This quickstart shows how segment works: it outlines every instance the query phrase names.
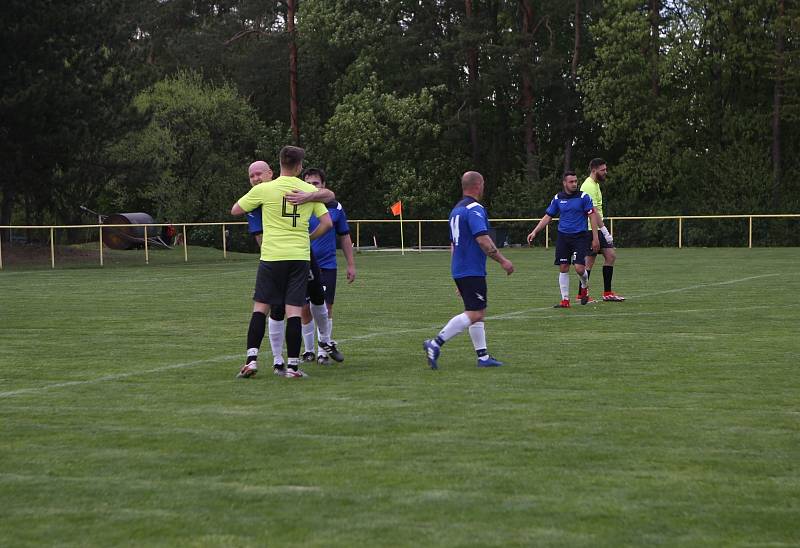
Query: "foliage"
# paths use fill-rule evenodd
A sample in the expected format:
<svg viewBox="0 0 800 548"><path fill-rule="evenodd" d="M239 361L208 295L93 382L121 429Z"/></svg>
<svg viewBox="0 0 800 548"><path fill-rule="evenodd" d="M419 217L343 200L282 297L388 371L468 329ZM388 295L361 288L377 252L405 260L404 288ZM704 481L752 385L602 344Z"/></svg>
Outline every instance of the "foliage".
<svg viewBox="0 0 800 548"><path fill-rule="evenodd" d="M582 179L590 158L605 157L611 171L604 190L610 215L795 211L800 205L799 181L790 175L800 170L800 72L800 6L788 0L616 0L565 2L558 0L377 0L302 0L297 3L296 34L287 33L287 3L280 0L141 0L82 3L9 0L2 8L12 23L3 35L0 107L0 165L9 176L0 181L0 219L33 222L76 220L78 203L97 209L152 209L171 215L191 215L183 220L220 220L218 205L235 199L237 185L222 183L216 195L184 195L183 183L193 172L186 146L217 152L214 170L240 171L258 155L275 165L279 148L290 142L288 44L291 39L298 47L297 97L301 145L307 149L307 162L326 167L336 190L352 214L383 218L391 201L402 197L411 216L440 218L458 195L458 176L469 168L482 172L488 182L486 202L492 213L529 214L546 201L565 166L574 168ZM259 126L234 124L240 108L198 124L179 141L170 125L148 120L142 100L132 109L134 94L156 101L152 86L190 72L197 90L234 89ZM186 115L206 116L187 99ZM212 124L228 134L223 136L208 129Z"/></svg>
<svg viewBox="0 0 800 548"><path fill-rule="evenodd" d="M230 84L214 85L204 81L198 73L183 71L160 82L137 96L134 103L138 111L150 115L150 122L143 130L131 133L112 151L126 162L128 170L114 179L109 190L109 198L117 209L131 205L165 219L198 221L214 218L224 218L234 200L248 190L246 171L265 129L252 107L238 95L236 89Z"/></svg>

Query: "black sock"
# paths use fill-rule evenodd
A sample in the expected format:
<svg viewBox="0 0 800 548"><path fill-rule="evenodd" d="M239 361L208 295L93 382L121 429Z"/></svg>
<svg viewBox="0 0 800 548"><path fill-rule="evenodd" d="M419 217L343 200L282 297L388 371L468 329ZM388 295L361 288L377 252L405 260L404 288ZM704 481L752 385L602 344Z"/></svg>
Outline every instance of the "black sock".
<svg viewBox="0 0 800 548"><path fill-rule="evenodd" d="M261 312L253 312L251 317L247 337L247 349L255 348L258 349L264 337L266 326L266 315ZM257 356L248 356L247 363L255 360Z"/></svg>
<svg viewBox="0 0 800 548"><path fill-rule="evenodd" d="M604 292L611 292L612 283L611 285L613 274L613 266L603 265Z"/></svg>
<svg viewBox="0 0 800 548"><path fill-rule="evenodd" d="M588 280L590 276L591 272L591 270L587 268L585 271L587 279Z"/></svg>
<svg viewBox="0 0 800 548"><path fill-rule="evenodd" d="M286 332L287 356L291 361L292 358L299 359L301 343L302 341L302 329L301 318L299 317L291 317L286 319Z"/></svg>
<svg viewBox="0 0 800 548"><path fill-rule="evenodd" d="M439 336L437 335L434 340L437 344L437 345L441 347L442 346L445 344L445 340L444 340Z"/></svg>
<svg viewBox="0 0 800 548"><path fill-rule="evenodd" d="M482 357L488 355L488 351L485 347L484 349L480 349L476 350L477 355L478 357Z"/></svg>

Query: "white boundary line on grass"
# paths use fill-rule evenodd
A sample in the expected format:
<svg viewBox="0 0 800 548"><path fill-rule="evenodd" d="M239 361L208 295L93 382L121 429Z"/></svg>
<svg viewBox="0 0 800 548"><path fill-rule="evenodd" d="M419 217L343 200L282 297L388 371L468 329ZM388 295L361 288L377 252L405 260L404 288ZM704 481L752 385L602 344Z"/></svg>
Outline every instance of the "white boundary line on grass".
<svg viewBox="0 0 800 548"><path fill-rule="evenodd" d="M164 372L170 370L179 369L241 357L241 353L235 355L221 356L188 362L169 365L142 371L135 371L104 376L94 379L62 382L43 386L4 392L0 392L0 398L9 397L22 394L39 392L54 388L100 383L119 380L139 375Z"/></svg>
<svg viewBox="0 0 800 548"><path fill-rule="evenodd" d="M643 295L636 295L627 297L628 300L631 300L658 295L683 292L701 288L735 284L752 280L770 277L780 276L782 274L776 273L767 274L717 282L698 284L681 288L677 288L666 290L650 292ZM550 310L554 307L540 307L506 313L488 317L487 319L498 320L510 319L533 312Z"/></svg>
<svg viewBox="0 0 800 548"><path fill-rule="evenodd" d="M4 392L0 392L0 398L6 398L18 395L42 392L50 389L99 383L119 380L139 375L158 373L212 363L236 359L241 354L234 354L175 364L139 371L109 375L93 379L62 382L38 387L28 388ZM628 297L633 299L663 294L682 292L700 288L734 284L762 278L772 277L782 275L777 273L768 274L718 282L700 284L679 288L648 293L644 295ZM388 332L383 331L350 337L341 340L344 342L376 338L388 334L409 333L427 331L438 328L433 326ZM552 306L551 307L535 308L487 317L490 320L497 320L518 319L528 313L552 310ZM711 309L698 309L696 310L682 310L678 311L621 313L624 315L655 315L679 312L683 313L692 312L707 312ZM774 305L759 305L751 307L734 308L726 307L725 311L774 308ZM592 316L597 314L582 314L581 317Z"/></svg>

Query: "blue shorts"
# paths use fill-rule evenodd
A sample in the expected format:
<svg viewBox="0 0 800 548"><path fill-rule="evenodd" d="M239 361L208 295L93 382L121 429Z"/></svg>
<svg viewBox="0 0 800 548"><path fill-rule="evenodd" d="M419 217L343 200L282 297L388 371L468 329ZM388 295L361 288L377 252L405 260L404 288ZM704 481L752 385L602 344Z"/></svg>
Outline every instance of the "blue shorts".
<svg viewBox="0 0 800 548"><path fill-rule="evenodd" d="M321 280L324 287L325 295L325 302L330 305L334 304L336 289L337 269L325 269L320 269L321 275Z"/></svg>
<svg viewBox="0 0 800 548"><path fill-rule="evenodd" d="M464 303L465 310L470 311L485 310L488 304L488 300L486 278L482 276L470 276L468 277L458 278L454 279Z"/></svg>
<svg viewBox="0 0 800 548"><path fill-rule="evenodd" d="M554 265L571 264L585 264L585 258L591 250L591 236L589 230L572 234L558 232L555 253Z"/></svg>

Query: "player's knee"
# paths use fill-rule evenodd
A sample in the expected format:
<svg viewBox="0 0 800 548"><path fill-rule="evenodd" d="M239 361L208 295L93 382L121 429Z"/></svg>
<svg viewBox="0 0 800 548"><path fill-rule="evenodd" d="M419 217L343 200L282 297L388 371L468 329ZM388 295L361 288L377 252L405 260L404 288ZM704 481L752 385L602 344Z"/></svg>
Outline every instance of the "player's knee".
<svg viewBox="0 0 800 548"><path fill-rule="evenodd" d="M270 311L270 318L275 321L283 321L285 318L285 308L282 306L274 306Z"/></svg>
<svg viewBox="0 0 800 548"><path fill-rule="evenodd" d="M481 310L472 310L466 311L467 317L470 319L471 323L479 322L484 320L485 314L485 309Z"/></svg>

